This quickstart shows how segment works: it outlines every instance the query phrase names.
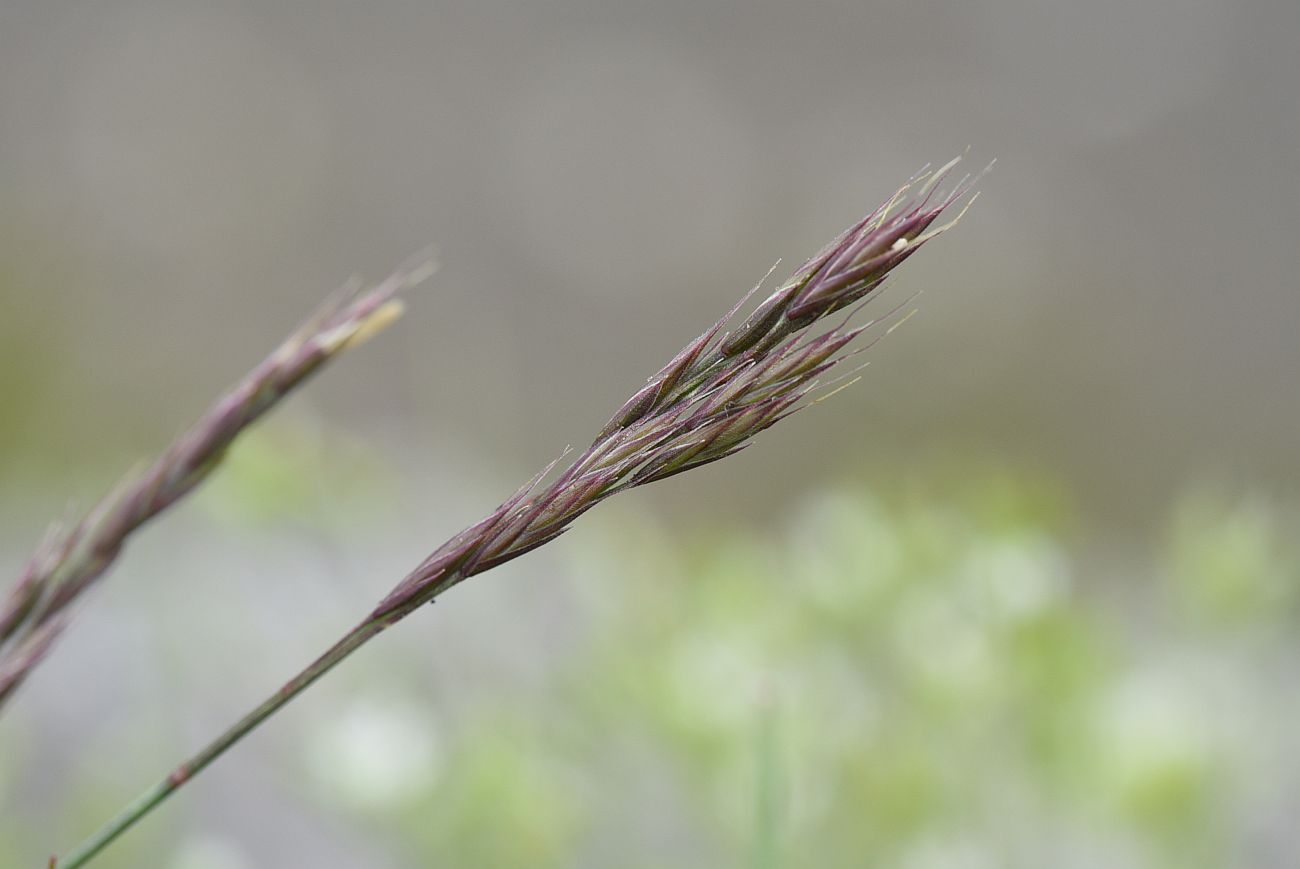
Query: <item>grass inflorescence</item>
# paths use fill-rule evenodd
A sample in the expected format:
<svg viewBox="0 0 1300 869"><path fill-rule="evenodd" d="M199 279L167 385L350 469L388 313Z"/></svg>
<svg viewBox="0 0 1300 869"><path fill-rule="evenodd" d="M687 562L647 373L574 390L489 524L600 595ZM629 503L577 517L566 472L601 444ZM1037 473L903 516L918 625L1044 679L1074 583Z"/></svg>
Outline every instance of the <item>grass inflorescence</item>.
<svg viewBox="0 0 1300 869"><path fill-rule="evenodd" d="M585 512L615 494L721 460L751 445L756 435L814 401L835 384L848 360L871 344L855 343L876 321L852 326L858 307L873 297L893 270L957 219L939 225L940 216L962 200L969 207L973 181L968 175L947 191L939 191L957 160L934 172L921 172L873 212L851 226L740 319L740 312L759 289L755 288L657 372L620 407L587 448L552 478L565 453L485 517L442 544L393 588L365 618L320 657L216 739L144 793L58 865L70 869L81 866L275 712L369 640L458 583L554 540ZM889 320L898 308L879 319Z"/></svg>

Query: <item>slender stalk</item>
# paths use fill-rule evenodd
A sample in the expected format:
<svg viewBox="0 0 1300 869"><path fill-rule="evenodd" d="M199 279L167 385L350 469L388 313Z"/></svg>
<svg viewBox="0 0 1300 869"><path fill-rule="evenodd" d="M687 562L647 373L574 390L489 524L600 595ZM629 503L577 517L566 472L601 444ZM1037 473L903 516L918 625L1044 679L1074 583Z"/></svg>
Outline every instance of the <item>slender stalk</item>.
<svg viewBox="0 0 1300 869"><path fill-rule="evenodd" d="M61 869L75 869L86 863L160 804L169 796L314 682L387 627L385 621L368 619L354 628L317 659L234 725L139 796L96 833L56 864Z"/></svg>
<svg viewBox="0 0 1300 869"><path fill-rule="evenodd" d="M783 783L780 762L780 738L777 701L769 694L765 694L760 700L758 711L758 723L755 755L755 834L754 863L755 869L778 869L780 862L780 806Z"/></svg>
<svg viewBox="0 0 1300 869"><path fill-rule="evenodd" d="M809 335L812 325L869 297L895 267L950 224L931 228L941 213L970 190L964 179L951 194L930 199L949 167L919 176L808 262L729 333L725 331L749 295L671 360L622 406L585 451L551 482L543 485L559 458L484 518L447 541L399 582L365 619L320 658L209 745L136 800L59 865L64 869L79 868L235 743L361 645L461 581L542 546L566 531L577 517L612 495L722 459L746 447L758 433L806 405L813 390L830 385L818 379L858 351L845 348L873 323L849 329L849 316L828 331Z"/></svg>

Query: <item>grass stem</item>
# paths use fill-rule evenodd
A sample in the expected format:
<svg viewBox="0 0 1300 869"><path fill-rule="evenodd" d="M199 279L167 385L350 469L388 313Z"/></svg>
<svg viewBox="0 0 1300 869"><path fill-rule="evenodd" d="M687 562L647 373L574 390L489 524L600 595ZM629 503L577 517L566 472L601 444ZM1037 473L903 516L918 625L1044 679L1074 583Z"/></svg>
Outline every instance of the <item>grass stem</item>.
<svg viewBox="0 0 1300 869"><path fill-rule="evenodd" d="M239 721L153 786L141 794L98 831L65 857L52 863L50 869L76 869L88 863L93 857L155 809L173 793L318 679L387 627L385 621L370 619L358 625L312 663Z"/></svg>

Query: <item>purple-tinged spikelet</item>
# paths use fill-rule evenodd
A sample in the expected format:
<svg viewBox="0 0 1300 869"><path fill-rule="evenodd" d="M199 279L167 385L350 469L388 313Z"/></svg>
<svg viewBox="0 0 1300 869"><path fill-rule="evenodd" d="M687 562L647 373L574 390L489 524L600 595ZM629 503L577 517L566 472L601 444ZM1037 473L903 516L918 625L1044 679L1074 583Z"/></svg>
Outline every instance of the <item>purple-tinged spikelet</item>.
<svg viewBox="0 0 1300 869"><path fill-rule="evenodd" d="M873 323L853 328L845 322L821 334L811 331L819 320L869 298L893 269L954 222L934 227L943 212L970 193L971 181L963 178L950 193L936 196L936 189L957 161L933 173L922 173L817 254L728 333L727 327L759 286L656 373L620 407L593 442L553 483L542 485L549 468L483 520L450 540L400 583L377 607L371 617L390 623L465 578L517 556L557 537L582 513L613 494L717 461L747 447L755 435L801 408L819 380L856 351L846 348Z"/></svg>

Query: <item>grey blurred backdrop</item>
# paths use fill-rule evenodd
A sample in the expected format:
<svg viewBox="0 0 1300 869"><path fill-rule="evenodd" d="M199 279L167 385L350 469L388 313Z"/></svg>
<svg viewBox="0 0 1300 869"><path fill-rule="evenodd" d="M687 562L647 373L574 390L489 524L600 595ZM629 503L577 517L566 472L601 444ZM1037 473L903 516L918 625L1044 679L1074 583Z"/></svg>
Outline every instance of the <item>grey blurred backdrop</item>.
<svg viewBox="0 0 1300 869"><path fill-rule="evenodd" d="M1291 0L998 0L994 2L463 2L59 3L0 0L0 552L11 577L49 518L96 496L135 459L155 452L334 288L356 272L373 279L431 243L443 265L392 331L325 371L271 425L330 433L383 465L357 474L369 507L323 531L287 526L308 541L288 556L202 520L218 507L170 517L143 533L49 665L20 696L12 728L25 728L49 775L20 780L36 811L61 812L85 751L112 752L132 720L180 715L179 746L192 745L304 660L428 548L478 514L568 443L581 443L623 397L780 259L785 273L922 166L966 151L974 169L998 159L971 214L893 278L891 297L921 289L920 314L873 351L864 381L772 433L738 460L632 497L670 528L726 516L761 526L792 500L848 472L895 474L911 465L1011 463L1062 479L1077 503L1085 539L1123 539L1162 517L1170 497L1207 479L1294 495L1300 482L1297 202L1300 197L1300 5ZM546 639L548 596L530 582L521 596L487 584L426 624L464 633L464 665L477 666L474 613L515 606L519 669ZM140 674L153 623L181 609L193 633L172 674ZM266 602L252 624L280 641L242 660L219 613ZM239 776L258 776L246 754L205 791L228 815L204 820L240 830ZM137 747L108 791L146 782L169 761ZM50 823L52 848L85 831L89 817ZM303 499L309 512L358 494L343 484ZM204 659L204 685L183 674L187 655ZM411 629L411 654L430 652L423 630ZM555 572L543 554L522 572ZM329 692L304 704L324 714Z"/></svg>

